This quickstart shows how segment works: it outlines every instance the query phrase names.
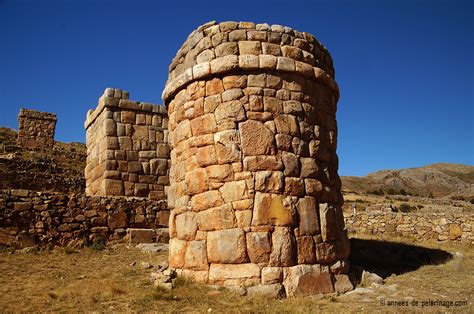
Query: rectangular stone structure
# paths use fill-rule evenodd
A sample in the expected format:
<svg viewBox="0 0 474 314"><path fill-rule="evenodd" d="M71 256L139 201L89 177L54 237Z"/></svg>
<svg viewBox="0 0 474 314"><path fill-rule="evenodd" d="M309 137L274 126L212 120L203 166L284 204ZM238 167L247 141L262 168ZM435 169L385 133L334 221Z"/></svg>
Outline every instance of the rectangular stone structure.
<svg viewBox="0 0 474 314"><path fill-rule="evenodd" d="M24 147L30 149L42 149L51 148L54 144L54 138L56 122L57 121L56 114L21 108L18 117L18 127L17 146Z"/></svg>
<svg viewBox="0 0 474 314"><path fill-rule="evenodd" d="M126 196L147 197L160 200L166 198L165 190L169 184L169 166L168 124L167 111L163 106L155 105L148 103L128 100L128 92L118 89L107 88L99 99L97 109L88 111L85 123L87 152L87 158L85 171L86 187L86 195L91 196Z"/></svg>

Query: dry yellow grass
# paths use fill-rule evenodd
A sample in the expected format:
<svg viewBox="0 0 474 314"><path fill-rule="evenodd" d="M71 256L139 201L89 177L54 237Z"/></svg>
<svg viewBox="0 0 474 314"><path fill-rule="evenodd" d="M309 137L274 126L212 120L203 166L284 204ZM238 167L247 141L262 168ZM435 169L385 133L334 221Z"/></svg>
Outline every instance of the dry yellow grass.
<svg viewBox="0 0 474 314"><path fill-rule="evenodd" d="M474 256L473 248L458 246L447 246L435 242L423 244L427 247L443 249L452 253L460 252L465 258L455 258L443 264L422 266L416 270L399 275L386 278L386 284L377 288L371 288L372 292L360 294L354 293L346 295L318 296L280 300L271 300L260 297L242 297L228 291L211 289L207 287L180 280L175 290L167 291L154 287L149 279L151 270L145 270L140 267L142 260L155 265L167 258L166 253L148 254L121 244L110 247L103 251L94 251L90 249L82 249L74 253L69 250L61 249L32 254L2 252L0 256L0 312L42 312L46 311L77 312L91 311L112 312L140 312L147 311L170 312L215 312L263 312L267 313L280 312L303 313L320 311L331 312L371 312L376 311L393 312L421 310L421 306L396 306L380 305L381 298L387 301L412 301L439 300L468 301L468 304L458 307L431 306L422 309L438 312L472 312ZM390 241L399 241L403 239L384 239ZM383 260L391 256L381 256Z"/></svg>

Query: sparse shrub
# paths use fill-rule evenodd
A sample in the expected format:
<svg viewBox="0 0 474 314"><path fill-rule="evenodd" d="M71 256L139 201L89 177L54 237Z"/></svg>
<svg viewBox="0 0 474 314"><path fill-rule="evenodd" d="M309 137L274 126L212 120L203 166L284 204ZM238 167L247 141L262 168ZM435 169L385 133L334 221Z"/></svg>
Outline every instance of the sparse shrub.
<svg viewBox="0 0 474 314"><path fill-rule="evenodd" d="M474 204L474 199L473 197L470 201L471 204Z"/></svg>
<svg viewBox="0 0 474 314"><path fill-rule="evenodd" d="M430 198L434 198L434 196L432 192L430 192L428 196Z"/></svg>
<svg viewBox="0 0 474 314"><path fill-rule="evenodd" d="M413 209L409 204L405 203L401 203L399 207L399 209L400 211L405 213L409 212Z"/></svg>
<svg viewBox="0 0 474 314"><path fill-rule="evenodd" d="M379 196L383 196L384 194L383 190L381 189L378 190L368 191L367 194L377 195Z"/></svg>
<svg viewBox="0 0 474 314"><path fill-rule="evenodd" d="M397 193L393 188L389 188L387 191L387 194L390 195L396 195Z"/></svg>
<svg viewBox="0 0 474 314"><path fill-rule="evenodd" d="M98 238L92 243L91 248L92 249L96 251L100 251L105 249L106 248L106 244L104 239L100 238Z"/></svg>
<svg viewBox="0 0 474 314"><path fill-rule="evenodd" d="M417 208L420 210L425 207L422 205L417 205Z"/></svg>

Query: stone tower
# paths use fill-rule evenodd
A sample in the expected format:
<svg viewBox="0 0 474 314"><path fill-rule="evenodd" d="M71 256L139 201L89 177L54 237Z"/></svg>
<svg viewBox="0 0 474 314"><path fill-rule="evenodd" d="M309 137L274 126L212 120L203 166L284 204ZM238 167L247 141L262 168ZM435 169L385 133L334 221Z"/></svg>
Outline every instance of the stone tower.
<svg viewBox="0 0 474 314"><path fill-rule="evenodd" d="M167 142L167 129L168 121L166 109L162 106L130 100L128 92L119 89L107 88L99 99L98 104L95 110L89 110L84 126L86 130L87 158L85 171L86 187L86 194L90 196L125 196L148 197L155 200L166 199L165 190L169 184L168 174L169 168L169 146Z"/></svg>
<svg viewBox="0 0 474 314"><path fill-rule="evenodd" d="M25 147L31 149L51 149L54 144L54 140L55 128L57 119L56 114L21 108L18 117L18 130L17 142L18 146Z"/></svg>
<svg viewBox="0 0 474 314"><path fill-rule="evenodd" d="M246 22L211 22L201 26L190 34L169 67L169 78L162 96L169 113L169 138L171 149L170 187L168 195L169 206L172 210L170 220L170 266L175 268L183 275L205 283L230 286L250 286L277 294L302 295L346 290L351 286L346 275L349 245L342 214L341 182L338 175L336 105L339 95L330 54L312 35L281 26Z"/></svg>

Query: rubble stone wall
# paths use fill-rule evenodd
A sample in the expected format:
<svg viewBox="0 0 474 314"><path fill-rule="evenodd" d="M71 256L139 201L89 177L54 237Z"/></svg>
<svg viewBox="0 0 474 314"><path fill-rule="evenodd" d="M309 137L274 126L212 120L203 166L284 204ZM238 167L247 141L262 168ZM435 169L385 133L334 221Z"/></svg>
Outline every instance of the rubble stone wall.
<svg viewBox="0 0 474 314"><path fill-rule="evenodd" d="M86 134L87 156L85 173L86 185L86 194L90 196L130 196L147 197L151 199L158 200L166 198L165 189L169 184L168 170L170 165L167 128L168 122L167 113L165 107L142 102L133 101L128 99L128 92L118 89L107 88L104 93L99 99L97 108L88 112L85 124Z"/></svg>
<svg viewBox="0 0 474 314"><path fill-rule="evenodd" d="M288 296L343 291L341 282L346 282L347 260L349 248L342 212L341 182L338 175L336 105L339 94L329 53L312 35L281 26L243 22L210 22L190 34L170 66L170 75L162 97L168 109L171 153L170 187L167 202L171 209L170 226L170 264L184 275L209 284L247 286L262 285L266 289L285 289Z"/></svg>
<svg viewBox="0 0 474 314"><path fill-rule="evenodd" d="M348 212L344 212L345 222L348 230L358 233L366 234L387 235L414 239L418 241L427 241L427 240L459 242L472 245L474 242L474 236L472 228L474 225L474 218L471 214L465 213L413 213L391 212L389 208L388 210L376 210L365 212L358 212L354 213Z"/></svg>
<svg viewBox="0 0 474 314"><path fill-rule="evenodd" d="M168 227L169 213L165 200L154 201L143 198L111 197L89 197L71 194L48 193L25 190L0 190L0 245L18 246L43 245L60 245L92 243L99 238L106 240L120 239L125 236L127 228L149 228L154 229Z"/></svg>
<svg viewBox="0 0 474 314"><path fill-rule="evenodd" d="M51 148L54 144L54 140L55 128L57 119L54 113L41 112L34 110L25 109L21 108L18 117L18 128L17 145L23 147L30 149L42 149Z"/></svg>

